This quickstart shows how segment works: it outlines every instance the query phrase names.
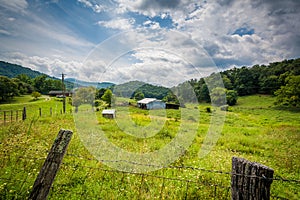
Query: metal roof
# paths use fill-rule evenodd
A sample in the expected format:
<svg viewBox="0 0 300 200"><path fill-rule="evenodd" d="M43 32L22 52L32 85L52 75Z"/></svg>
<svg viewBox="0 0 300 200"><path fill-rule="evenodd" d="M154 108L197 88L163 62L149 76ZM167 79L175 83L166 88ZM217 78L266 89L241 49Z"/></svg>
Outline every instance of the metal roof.
<svg viewBox="0 0 300 200"><path fill-rule="evenodd" d="M116 110L115 112L115 109L105 109L107 110L103 110L102 113L103 114L115 114Z"/></svg>
<svg viewBox="0 0 300 200"><path fill-rule="evenodd" d="M143 104L147 104L154 101L160 101L155 98L145 98L141 100L136 103Z"/></svg>

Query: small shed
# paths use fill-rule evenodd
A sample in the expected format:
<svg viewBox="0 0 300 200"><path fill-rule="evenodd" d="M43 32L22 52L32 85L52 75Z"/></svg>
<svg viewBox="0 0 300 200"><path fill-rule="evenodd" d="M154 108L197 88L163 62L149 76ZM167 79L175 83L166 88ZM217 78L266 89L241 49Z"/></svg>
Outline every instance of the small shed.
<svg viewBox="0 0 300 200"><path fill-rule="evenodd" d="M138 107L142 109L152 110L153 109L165 109L166 107L166 106L165 102L161 101L162 100L158 100L155 98L145 98L137 102Z"/></svg>
<svg viewBox="0 0 300 200"><path fill-rule="evenodd" d="M116 118L116 110L114 109L106 109L102 111L102 116L106 118L112 119Z"/></svg>
<svg viewBox="0 0 300 200"><path fill-rule="evenodd" d="M179 104L167 103L166 104L166 109L177 109L178 110L180 106Z"/></svg>

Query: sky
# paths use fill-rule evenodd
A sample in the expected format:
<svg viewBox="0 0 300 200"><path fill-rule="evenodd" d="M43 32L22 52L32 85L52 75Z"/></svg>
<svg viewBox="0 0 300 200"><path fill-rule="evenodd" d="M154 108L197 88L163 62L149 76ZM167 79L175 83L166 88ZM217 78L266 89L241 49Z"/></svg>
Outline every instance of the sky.
<svg viewBox="0 0 300 200"><path fill-rule="evenodd" d="M121 83L133 80L139 80L151 83L170 87L186 80L206 76L213 72L222 71L233 67L250 66L257 64L267 64L273 62L300 57L300 0L211 0L75 0L0 0L0 60L17 64L34 69L52 76L59 77L61 73L65 73L67 78L73 77L81 80L101 82L106 81Z"/></svg>

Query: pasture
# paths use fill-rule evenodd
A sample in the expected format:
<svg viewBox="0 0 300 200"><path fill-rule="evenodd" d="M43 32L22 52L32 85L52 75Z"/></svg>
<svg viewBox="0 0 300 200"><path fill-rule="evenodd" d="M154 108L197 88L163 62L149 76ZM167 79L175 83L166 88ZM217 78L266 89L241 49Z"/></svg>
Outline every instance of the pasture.
<svg viewBox="0 0 300 200"><path fill-rule="evenodd" d="M28 119L0 127L0 157L1 161L0 186L0 199L23 199L27 198L36 177L60 128L73 130L74 134L57 177L50 192L49 199L97 199L101 198L110 199L230 199L230 175L226 173L231 171L231 157L236 156L261 163L274 169L277 180L272 181L271 194L272 199L282 198L289 199L300 199L300 183L292 180L300 180L300 141L300 110L278 108L273 105L274 97L261 95L240 97L236 106L230 107L225 120L220 138L206 157L199 158L199 151L208 131L212 114L218 110L208 104L194 105L190 104L179 110L167 110L163 112L151 113L153 111L141 110L133 106L117 106L117 120L106 119L101 116L101 112L96 112L95 118L98 124L93 126L101 129L112 144L127 151L142 154L158 151L171 142L177 135L182 123L185 123L184 130L188 136L188 130L195 130L196 134L187 150L177 159L171 162L170 166L158 166L159 170L143 173L128 171L121 172L107 166L112 164L98 161L81 140L82 136L76 128L78 122L70 111L72 106L68 105L66 114L61 114L62 102L54 98L50 100L45 97L32 103L27 96L17 99L13 103L0 105L0 110L13 110L21 109L26 106L28 114ZM181 113L200 113L200 116L191 114L183 118ZM129 168L135 165L131 160L127 160ZM81 110L89 110L91 106L82 106ZM139 127L138 132L129 129L134 126ZM147 163L137 163L148 167L152 167ZM207 112L207 107L211 107L212 113ZM53 111L52 115L48 114L51 107ZM43 114L39 116L39 107ZM87 129L91 124L85 124ZM280 180L281 178L288 179L287 181ZM133 134L125 134L129 132Z"/></svg>

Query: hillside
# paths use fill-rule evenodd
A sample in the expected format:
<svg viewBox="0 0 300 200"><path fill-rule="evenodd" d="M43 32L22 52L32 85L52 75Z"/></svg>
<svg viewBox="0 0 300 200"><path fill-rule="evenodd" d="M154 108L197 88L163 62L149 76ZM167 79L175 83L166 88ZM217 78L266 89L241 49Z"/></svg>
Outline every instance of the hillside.
<svg viewBox="0 0 300 200"><path fill-rule="evenodd" d="M139 81L131 81L123 84L117 85L113 88L113 91L116 96L131 98L137 93L141 93L147 98L152 98L163 99L170 91L170 89L161 86L157 86L146 83Z"/></svg>
<svg viewBox="0 0 300 200"><path fill-rule="evenodd" d="M108 88L115 85L114 83L106 82L90 82L78 80L74 78L66 78L65 81L72 83L78 86L83 86L87 87L91 86L95 87L99 89L104 88Z"/></svg>
<svg viewBox="0 0 300 200"><path fill-rule="evenodd" d="M31 69L26 67L25 67L15 64L7 63L9 62L0 61L0 75L2 76L6 76L10 78L16 77L17 75L21 74L25 74L29 76L30 78L34 78L41 75L46 75L42 73Z"/></svg>

